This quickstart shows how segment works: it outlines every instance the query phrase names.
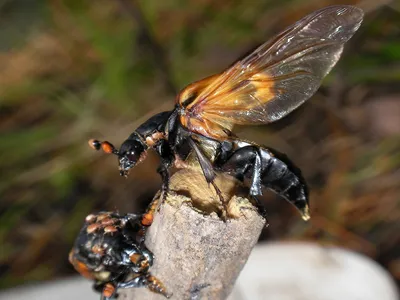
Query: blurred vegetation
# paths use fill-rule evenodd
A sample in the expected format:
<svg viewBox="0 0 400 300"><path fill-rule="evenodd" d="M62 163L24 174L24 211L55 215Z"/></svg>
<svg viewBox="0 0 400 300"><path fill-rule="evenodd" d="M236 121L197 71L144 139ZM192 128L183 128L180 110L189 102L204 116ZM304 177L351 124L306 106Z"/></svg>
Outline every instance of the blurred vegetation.
<svg viewBox="0 0 400 300"><path fill-rule="evenodd" d="M86 214L97 210L142 211L161 183L155 171L157 160L154 155L135 169L127 180L119 177L115 158L92 152L85 142L90 138L107 139L119 145L137 125L154 113L173 108L174 92L193 81L223 70L242 55L311 11L336 3L332 1L267 0L252 2L245 1L179 0L113 0L82 1L72 0L0 0L0 7L0 232L0 288L59 277L74 273L67 261L67 254ZM379 262L400 281L400 117L400 6L398 2L365 0L356 3L367 10L365 22L347 46L340 62L316 96L287 118L275 124L253 128L238 128L239 135L285 152L301 167L311 187L312 220L304 224L292 207L269 193L265 198L271 226L262 234L262 239L317 240L321 243L342 246L366 254Z"/></svg>

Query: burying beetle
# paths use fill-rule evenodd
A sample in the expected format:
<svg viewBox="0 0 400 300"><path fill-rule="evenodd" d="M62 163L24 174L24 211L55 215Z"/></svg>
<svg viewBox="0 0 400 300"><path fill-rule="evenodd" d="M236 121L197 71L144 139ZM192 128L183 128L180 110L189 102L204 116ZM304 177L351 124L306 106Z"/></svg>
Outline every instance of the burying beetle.
<svg viewBox="0 0 400 300"><path fill-rule="evenodd" d="M139 126L117 150L111 143L92 140L88 142L94 149L117 155L121 175L127 176L130 169L145 159L148 149L154 149L162 159L158 170L163 180L162 188L164 200L168 191L170 166L182 167L190 159L198 161L206 179L215 189L226 211L227 204L214 182L215 172L225 172L233 175L241 180L250 179L250 195L254 197L262 195L262 187L268 188L292 203L300 212L305 220L309 219L308 189L299 169L284 155L274 150L236 137L232 132L234 125L251 125L269 123L281 119L299 106L313 95L319 87L323 78L327 75L339 59L345 43L350 39L359 27L363 18L362 10L353 6L340 5L324 8L314 12L295 23L223 72L191 84L180 92L173 110L157 114Z"/></svg>
<svg viewBox="0 0 400 300"><path fill-rule="evenodd" d="M153 263L153 254L145 247L144 242L145 231L147 226L151 225L153 213L150 208L149 212L143 215L129 214L121 215L114 212L101 212L97 214L91 214L86 217L84 224L69 255L69 261L82 276L94 281L94 289L102 294L101 300L110 300L117 296L118 289L125 288L131 288L146 287L153 292L161 294L168 298L171 296L163 285L162 282L152 275L149 271Z"/></svg>

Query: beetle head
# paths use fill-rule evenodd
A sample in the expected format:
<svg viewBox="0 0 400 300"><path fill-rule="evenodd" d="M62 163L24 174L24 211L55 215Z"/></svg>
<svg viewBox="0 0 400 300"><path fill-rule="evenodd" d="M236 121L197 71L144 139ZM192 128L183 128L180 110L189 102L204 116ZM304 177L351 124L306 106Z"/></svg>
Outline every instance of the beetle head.
<svg viewBox="0 0 400 300"><path fill-rule="evenodd" d="M130 169L140 162L146 157L147 147L142 140L137 134L134 134L129 137L121 146L118 154L120 175L126 177L128 174Z"/></svg>
<svg viewBox="0 0 400 300"><path fill-rule="evenodd" d="M89 144L93 149L98 150L102 149L106 153L110 154L114 154L118 156L120 175L127 177L130 169L140 162L145 159L147 151L147 145L143 142L141 138L138 134L134 133L121 145L120 150L118 150L110 143L106 141L102 142L95 140L89 140Z"/></svg>

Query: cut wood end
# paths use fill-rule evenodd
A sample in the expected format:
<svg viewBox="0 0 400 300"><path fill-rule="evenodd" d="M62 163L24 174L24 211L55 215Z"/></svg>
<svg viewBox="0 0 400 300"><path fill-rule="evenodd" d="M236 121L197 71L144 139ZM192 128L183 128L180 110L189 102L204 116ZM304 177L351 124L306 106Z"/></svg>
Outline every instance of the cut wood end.
<svg viewBox="0 0 400 300"><path fill-rule="evenodd" d="M186 196L192 204L194 208L196 208L206 214L210 214L215 211L219 216L223 211L223 207L221 201L212 185L208 184L204 176L198 169L183 169L172 176L170 183L170 190L177 195ZM248 195L248 189L244 187L242 183L231 176L224 174L217 174L215 181L216 184L220 190L225 201L230 201L234 196L244 198ZM233 215L229 216L235 218L239 216L235 213L233 207L232 209Z"/></svg>
<svg viewBox="0 0 400 300"><path fill-rule="evenodd" d="M150 270L152 274L161 280L169 292L173 294L172 299L226 299L233 287L235 281L243 267L265 224L265 220L259 215L255 207L243 195L241 186L236 181L225 175L218 176L216 181L225 199L230 199L228 207L228 215L234 216L225 222L218 216L222 207L212 186L209 187L202 174L193 170L183 170L172 176L170 185L171 191L155 217L146 237L146 245L155 254L155 263ZM163 296L152 293L146 289L131 289L119 291L128 299L161 300Z"/></svg>
<svg viewBox="0 0 400 300"><path fill-rule="evenodd" d="M255 214L261 219L263 218L257 214L259 213L256 208L247 198L240 197L235 195L229 199L228 206L228 218L228 222L233 219L237 219L242 217L246 219L250 218L251 216ZM174 192L170 192L166 200L166 203L175 208L180 209L184 204L199 214L204 215L209 215L213 219L218 219L224 222L218 215L216 211L204 211L199 203L194 204L191 198L181 195L177 194ZM223 210L221 205L216 206L215 204L214 208L218 206L218 210ZM210 201L205 203L210 204Z"/></svg>

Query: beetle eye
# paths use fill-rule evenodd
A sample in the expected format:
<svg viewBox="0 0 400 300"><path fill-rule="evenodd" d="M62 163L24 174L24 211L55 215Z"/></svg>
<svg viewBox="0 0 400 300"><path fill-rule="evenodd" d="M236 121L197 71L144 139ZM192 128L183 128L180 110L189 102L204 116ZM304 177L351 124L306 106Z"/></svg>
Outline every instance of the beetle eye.
<svg viewBox="0 0 400 300"><path fill-rule="evenodd" d="M132 153L129 153L125 156L127 157L129 161L136 161L137 159L137 155L136 157L135 153L131 152Z"/></svg>

